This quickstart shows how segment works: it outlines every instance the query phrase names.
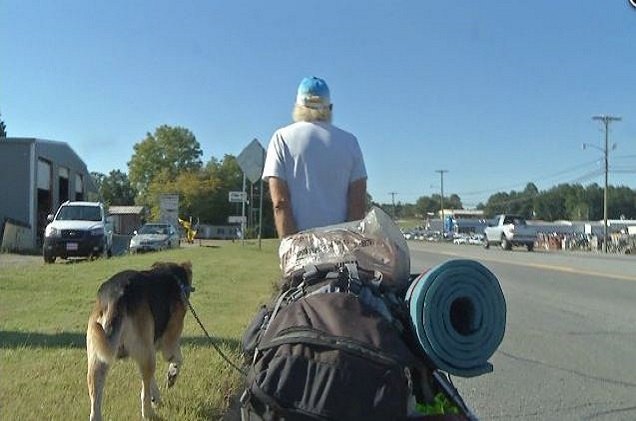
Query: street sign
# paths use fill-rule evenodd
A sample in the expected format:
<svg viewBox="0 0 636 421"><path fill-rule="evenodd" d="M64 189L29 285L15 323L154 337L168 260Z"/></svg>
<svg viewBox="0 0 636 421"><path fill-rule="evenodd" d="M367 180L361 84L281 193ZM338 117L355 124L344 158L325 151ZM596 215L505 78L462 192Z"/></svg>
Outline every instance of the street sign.
<svg viewBox="0 0 636 421"><path fill-rule="evenodd" d="M263 170L265 154L265 150L261 145L257 139L253 139L249 145L238 155L237 162L239 166L251 183L257 183L261 178Z"/></svg>
<svg viewBox="0 0 636 421"><path fill-rule="evenodd" d="M229 202L236 203L241 203L246 201L247 199L247 193L242 191L230 191L229 194Z"/></svg>
<svg viewBox="0 0 636 421"><path fill-rule="evenodd" d="M228 223L231 224L242 224L246 222L246 216L243 216L240 215L236 216L228 216Z"/></svg>

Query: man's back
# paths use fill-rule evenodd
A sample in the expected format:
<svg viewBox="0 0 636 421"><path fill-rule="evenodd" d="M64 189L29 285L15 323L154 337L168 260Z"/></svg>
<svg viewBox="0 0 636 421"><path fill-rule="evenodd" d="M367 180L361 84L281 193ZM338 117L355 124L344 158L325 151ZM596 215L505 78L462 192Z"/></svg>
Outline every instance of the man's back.
<svg viewBox="0 0 636 421"><path fill-rule="evenodd" d="M288 186L293 210L299 230L342 222L347 219L347 195L350 183L366 176L361 152L355 136L327 122L305 122L301 121L282 128L274 133L268 154L273 153L276 159L267 161L264 174L280 178L286 181Z"/></svg>

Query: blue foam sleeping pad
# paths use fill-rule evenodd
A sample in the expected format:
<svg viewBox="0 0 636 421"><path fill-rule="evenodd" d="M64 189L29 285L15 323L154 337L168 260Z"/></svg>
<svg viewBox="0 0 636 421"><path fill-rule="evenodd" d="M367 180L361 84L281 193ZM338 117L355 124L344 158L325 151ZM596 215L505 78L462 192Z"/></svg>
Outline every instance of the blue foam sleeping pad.
<svg viewBox="0 0 636 421"><path fill-rule="evenodd" d="M422 349L436 367L451 374L463 377L472 377L491 372L493 368L488 360L498 348L504 336L506 320L506 302L498 280L493 273L477 261L461 259L447 261L427 271L414 280L407 291L406 298L412 326Z"/></svg>

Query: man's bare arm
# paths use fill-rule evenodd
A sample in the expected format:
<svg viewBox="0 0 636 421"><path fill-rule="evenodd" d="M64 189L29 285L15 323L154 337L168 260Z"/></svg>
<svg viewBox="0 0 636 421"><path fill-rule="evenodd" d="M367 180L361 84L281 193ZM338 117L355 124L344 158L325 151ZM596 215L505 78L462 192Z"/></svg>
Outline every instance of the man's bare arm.
<svg viewBox="0 0 636 421"><path fill-rule="evenodd" d="M362 178L349 184L348 195L348 210L347 219L350 221L359 220L365 217L366 210L367 188L366 178Z"/></svg>
<svg viewBox="0 0 636 421"><path fill-rule="evenodd" d="M294 219L289 191L286 182L280 178L270 177L269 180L269 188L272 201L275 224L278 236L282 238L286 236L297 232L297 227Z"/></svg>

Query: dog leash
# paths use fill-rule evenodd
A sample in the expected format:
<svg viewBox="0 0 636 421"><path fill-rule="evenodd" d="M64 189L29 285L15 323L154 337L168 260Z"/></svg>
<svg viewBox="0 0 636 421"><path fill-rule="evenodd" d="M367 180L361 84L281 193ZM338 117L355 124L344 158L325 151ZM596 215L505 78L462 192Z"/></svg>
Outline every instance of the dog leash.
<svg viewBox="0 0 636 421"><path fill-rule="evenodd" d="M188 292L194 291L194 288L180 283L181 288L182 298L187 305L194 317L197 322L207 337L210 341L213 347L222 358L233 368L238 371L241 375L246 376L245 372L229 359L216 343L215 339L213 339L204 326L194 309L187 296Z"/></svg>

